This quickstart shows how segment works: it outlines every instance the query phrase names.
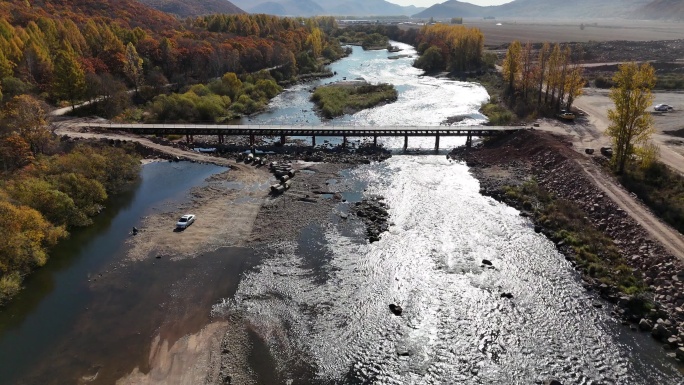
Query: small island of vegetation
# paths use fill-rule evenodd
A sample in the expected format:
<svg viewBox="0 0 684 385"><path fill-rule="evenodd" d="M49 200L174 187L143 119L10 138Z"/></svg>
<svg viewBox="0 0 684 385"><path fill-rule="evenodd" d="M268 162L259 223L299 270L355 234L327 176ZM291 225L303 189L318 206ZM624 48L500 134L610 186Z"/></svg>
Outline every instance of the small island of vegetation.
<svg viewBox="0 0 684 385"><path fill-rule="evenodd" d="M346 113L352 113L379 105L393 102L397 100L397 92L393 85L384 83L375 85L360 81L354 82L343 82L317 87L311 98L316 104L321 114L326 118L332 118L343 115Z"/></svg>

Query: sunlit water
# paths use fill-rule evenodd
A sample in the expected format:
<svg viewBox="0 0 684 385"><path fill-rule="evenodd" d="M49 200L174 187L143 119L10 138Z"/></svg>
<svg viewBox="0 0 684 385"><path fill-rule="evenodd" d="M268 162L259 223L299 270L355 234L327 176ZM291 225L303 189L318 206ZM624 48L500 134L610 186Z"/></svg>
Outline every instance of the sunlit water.
<svg viewBox="0 0 684 385"><path fill-rule="evenodd" d="M438 126L446 121L449 117L460 116L464 118L458 125L472 125L482 123L487 119L477 111L489 98L485 89L477 84L449 80L422 75L422 71L412 66L416 53L409 45L393 42L404 50L399 53L414 56L389 61L388 56L396 55L385 50L377 51L364 51L359 47L353 47L353 54L331 65L331 70L337 73L335 76L310 83L295 86L282 93L271 102L266 112L244 121L254 124L349 125ZM363 79L373 84L389 83L395 86L399 93L398 101L390 104L362 111L350 116L344 116L330 120L320 118L315 112L315 105L310 101L311 92L316 86L333 82L345 80ZM434 138L413 138L409 139L409 148L434 148ZM446 137L440 139L440 147L449 148L465 143L465 139L457 137ZM380 138L379 142L390 148L402 148L404 138ZM334 143L340 142L338 138L316 138L318 144L327 139Z"/></svg>
<svg viewBox="0 0 684 385"><path fill-rule="evenodd" d="M348 193L365 190L364 195L383 195L390 208L392 226L379 242L367 244L361 223L341 221L335 212L328 222L310 226L298 239L264 248L262 264L243 278L234 300L215 306L215 314L237 312L244 314L268 347L281 377L299 383L457 384L532 384L555 376L568 384L679 384L683 380L658 343L617 323L609 316L609 303L604 309L591 306L597 299L581 287L577 274L544 236L534 232L531 223L514 209L479 194L479 184L463 164L448 161L443 155L396 156L385 162L355 168L337 188ZM476 124L483 120L476 110L488 95L477 85L419 76L419 72L409 66L412 59L388 60L385 51L367 52L356 50L353 56L335 65L339 77L362 77L373 82L388 82L399 86L400 96L396 103L371 109L326 124L438 125L448 116L467 115L472 118L460 124ZM319 123L310 108L308 86L299 86L275 100L270 111L252 121L276 123ZM432 148L434 138L410 139L413 147ZM405 309L402 317L391 314L388 304L397 303ZM340 203L336 211L353 212L353 202ZM462 144L462 139L442 140L444 147ZM385 140L387 147L402 147L402 140ZM481 267L482 259L493 261L494 270ZM514 294L512 299L500 298L503 292Z"/></svg>

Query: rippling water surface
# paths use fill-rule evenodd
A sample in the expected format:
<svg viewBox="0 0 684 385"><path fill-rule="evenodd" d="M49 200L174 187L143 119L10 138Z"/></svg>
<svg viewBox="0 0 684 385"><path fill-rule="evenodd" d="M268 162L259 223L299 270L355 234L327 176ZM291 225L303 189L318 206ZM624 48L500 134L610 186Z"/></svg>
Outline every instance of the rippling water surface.
<svg viewBox="0 0 684 385"><path fill-rule="evenodd" d="M682 378L659 346L644 334L633 333L610 318L608 309L592 307L593 297L581 287L577 274L545 237L534 232L530 223L515 210L479 194L479 185L465 166L436 155L398 155L383 163L354 168L338 188L342 191L384 196L390 208L392 226L378 243L368 244L363 238L363 227L357 222L340 222L334 212L329 222L310 226L298 239L261 250L266 256L262 265L244 277L233 303L216 306L215 312L236 311L244 313L267 344L282 377L301 383L461 384L531 384L554 376L569 384L678 384ZM400 92L399 101L325 124L402 125L438 125L449 116L464 115L470 117L460 124L478 124L484 119L476 110L488 97L482 86L420 76L410 65L413 59L388 60L385 51L365 52L356 49L353 56L334 65L336 79L360 77L371 81L395 83ZM265 123L319 123L308 100L310 85L297 87L275 99L271 111L252 120ZM432 148L434 138L411 138L411 147ZM389 311L389 303L400 303L405 312L400 318ZM444 148L462 143L464 139L442 140ZM338 211L353 211L353 202L339 204ZM384 141L385 146L401 147L403 139ZM482 268L481 259L492 260L495 269ZM513 299L500 298L503 292L513 293Z"/></svg>

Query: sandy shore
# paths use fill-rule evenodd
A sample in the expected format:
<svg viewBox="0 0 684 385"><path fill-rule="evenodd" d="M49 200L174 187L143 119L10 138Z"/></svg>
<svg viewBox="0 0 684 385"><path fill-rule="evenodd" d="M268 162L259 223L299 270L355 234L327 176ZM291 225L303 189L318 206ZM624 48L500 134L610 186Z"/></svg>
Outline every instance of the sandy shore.
<svg viewBox="0 0 684 385"><path fill-rule="evenodd" d="M313 222L319 222L328 216L341 197L333 194L345 184L338 171L352 167L348 164L335 164L295 161L291 164L299 171L288 191L280 196L269 196L269 185L277 181L264 167L234 163L231 170L210 177L204 186L193 188L187 201L167 206L161 211L145 217L138 235L130 239L129 260L134 261L158 257L171 259L200 258L204 254L223 247L236 246L256 247L296 238L301 229ZM215 315L216 320L197 333L185 336L172 343L156 336L150 349L149 362L150 370L145 372L137 368L116 383L122 384L215 384L230 383L249 384L256 383L256 376L250 368L248 358L253 348L248 327L237 313ZM182 232L172 231L179 212L193 212L198 218L194 224ZM333 186L329 185L329 180L340 180Z"/></svg>

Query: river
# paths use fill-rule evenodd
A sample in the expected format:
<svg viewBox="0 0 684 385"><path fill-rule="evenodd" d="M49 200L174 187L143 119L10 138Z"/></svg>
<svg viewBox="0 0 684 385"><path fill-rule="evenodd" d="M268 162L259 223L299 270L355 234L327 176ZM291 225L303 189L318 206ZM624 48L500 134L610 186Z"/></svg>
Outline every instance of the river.
<svg viewBox="0 0 684 385"><path fill-rule="evenodd" d="M140 185L111 202L92 228L77 231L54 252L49 264L31 277L19 298L0 313L0 384L71 383L98 372L98 383L111 383L138 365L144 372L151 336L167 327L167 334L196 332L211 319L238 312L252 327L259 357L251 361L261 383L324 384L531 384L554 376L567 384L678 384L683 380L674 363L648 335L633 332L611 319L608 308L593 308L594 296L582 288L577 274L548 240L533 231L532 225L515 210L479 194L479 185L463 164L448 161L443 155L397 155L385 162L357 167L331 182L350 202L340 203L327 222L310 225L297 239L252 250L237 249L161 266L152 261L120 265L128 230L144 215L185 198L188 190L222 168L188 163L161 163L144 166ZM399 101L328 122L324 124L393 125L438 125L451 116L464 117L460 124L477 124L485 119L476 111L488 97L484 88L474 84L420 76L420 71L411 67L412 58L389 60L387 51L365 52L356 46L351 56L331 65L336 77L293 87L273 100L266 112L250 118L251 123L320 124L309 98L313 86L336 80L357 78L394 84L399 91ZM367 244L359 221L339 221L338 212L352 212L354 202L374 194L386 197L392 224L379 243ZM410 149L432 149L434 138L410 138ZM404 139L380 139L386 147L400 149ZM442 138L442 148L463 144L463 138ZM393 315L387 307L398 302L405 310L401 317ZM168 317L173 309L192 309L188 316ZM99 286L99 274L122 277ZM481 259L493 261L494 269L481 268ZM416 54L410 47L397 43L405 54ZM502 291L514 294L512 299L500 298Z"/></svg>
<svg viewBox="0 0 684 385"><path fill-rule="evenodd" d="M356 168L338 188L346 194L362 191L386 197L393 224L379 243L366 244L360 227L351 229L335 220L311 228L297 241L271 249L259 270L250 273L243 279L233 302L216 306L214 312L246 312L269 345L282 379L296 383L527 384L553 377L572 384L670 384L683 383L676 365L647 334L634 333L611 318L608 306L600 309L591 306L597 299L582 287L577 273L546 237L535 233L530 222L511 208L479 194L479 185L465 165L449 161L442 155L397 155L385 162ZM389 60L387 51L365 52L356 46L352 56L332 65L337 77L318 83L355 78L394 84L399 90L398 101L323 124L387 125L438 125L451 116L466 117L460 124L478 124L485 119L477 110L489 97L480 85L421 76L421 72L411 66L412 58ZM313 84L296 86L273 100L271 111L254 118L251 122L319 124L308 96ZM409 148L432 149L435 138L411 138ZM403 138L380 139L387 148L401 149ZM401 303L405 313L400 317L393 316L387 306L391 303ZM463 143L462 137L443 140L442 147L449 148ZM482 269L482 258L492 261L496 269ZM416 55L410 46L394 43L404 50L402 54ZM337 208L342 212L350 211L353 199ZM513 300L500 298L502 292L514 293ZM287 336L284 341L268 338L274 334Z"/></svg>

